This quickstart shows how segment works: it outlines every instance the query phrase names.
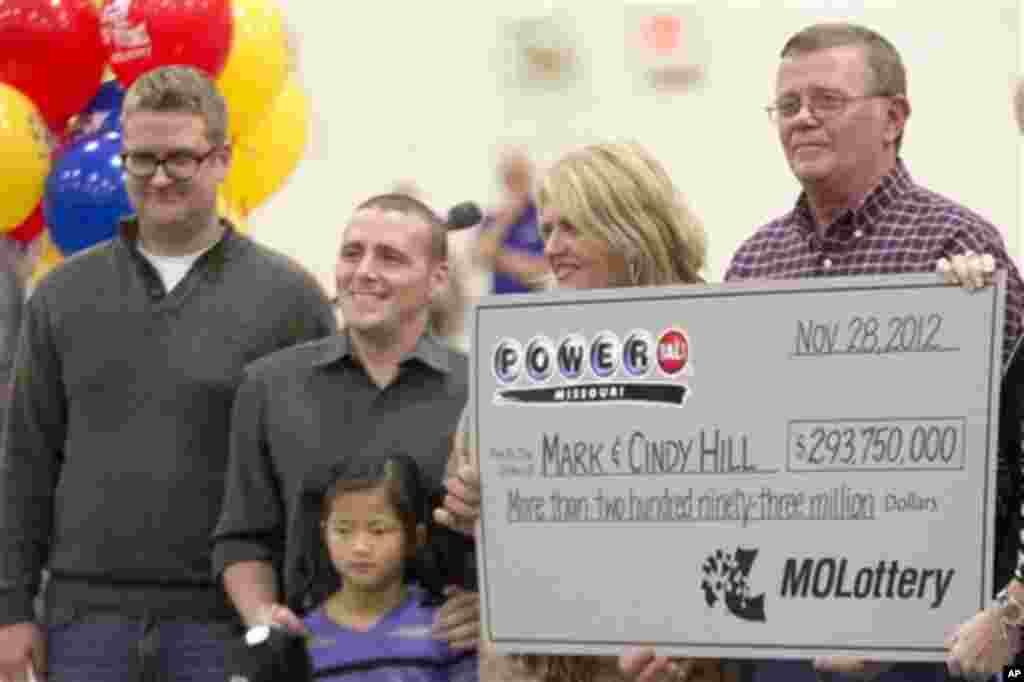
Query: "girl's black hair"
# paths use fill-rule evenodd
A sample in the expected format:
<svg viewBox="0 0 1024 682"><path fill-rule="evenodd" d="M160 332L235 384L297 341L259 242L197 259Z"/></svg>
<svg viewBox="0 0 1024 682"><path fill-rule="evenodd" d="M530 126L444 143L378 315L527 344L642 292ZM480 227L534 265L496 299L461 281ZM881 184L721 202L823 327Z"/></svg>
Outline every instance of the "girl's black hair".
<svg viewBox="0 0 1024 682"><path fill-rule="evenodd" d="M287 543L294 548L285 570L285 589L289 607L301 614L316 608L341 587L341 579L331 561L323 538L322 527L334 498L339 494L371 489L383 486L401 521L408 545L405 557L405 582L414 582L424 589L427 603L436 604L444 600L443 589L449 584L466 585L466 552L451 538L452 533L432 523L432 511L440 500L441 490L431 492L415 460L407 454L390 449L383 454L371 450L345 457L323 470L314 473L306 479L295 517L294 528ZM416 549L417 529L420 524L426 528L426 541Z"/></svg>

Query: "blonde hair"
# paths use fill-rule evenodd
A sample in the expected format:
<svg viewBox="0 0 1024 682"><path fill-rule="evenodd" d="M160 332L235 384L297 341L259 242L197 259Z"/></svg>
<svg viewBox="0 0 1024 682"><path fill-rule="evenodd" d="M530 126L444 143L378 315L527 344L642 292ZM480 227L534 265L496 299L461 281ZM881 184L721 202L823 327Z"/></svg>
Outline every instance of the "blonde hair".
<svg viewBox="0 0 1024 682"><path fill-rule="evenodd" d="M702 224L688 208L663 166L635 141L591 145L571 153L557 162L543 177L538 194L538 207L541 212L552 206L584 236L607 243L612 252L624 258L630 285L659 285L702 282L701 272L706 258L706 236Z"/></svg>
<svg viewBox="0 0 1024 682"><path fill-rule="evenodd" d="M552 206L584 236L607 243L612 253L624 256L629 281L622 284L638 286L704 282L700 274L706 258L706 236L702 224L687 207L662 165L635 142L593 144L569 154L556 163L541 181L537 201L540 212ZM590 656L514 655L513 659L530 675L541 682L590 682L609 667L608 659Z"/></svg>

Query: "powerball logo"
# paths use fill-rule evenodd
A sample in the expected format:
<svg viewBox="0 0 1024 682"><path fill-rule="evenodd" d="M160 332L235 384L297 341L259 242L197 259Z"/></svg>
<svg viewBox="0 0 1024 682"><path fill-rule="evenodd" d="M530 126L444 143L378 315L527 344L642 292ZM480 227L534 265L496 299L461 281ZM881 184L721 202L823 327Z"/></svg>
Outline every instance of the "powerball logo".
<svg viewBox="0 0 1024 682"><path fill-rule="evenodd" d="M502 338L495 344L491 359L491 368L499 387L495 394L494 404L503 404L648 403L683 406L691 390L683 381L692 374L690 359L692 342L688 334L680 327L671 327L655 335L644 329L634 329L621 338L611 331L601 331L589 339L580 333L568 334L557 342L544 335L536 335L525 342L510 337Z"/></svg>

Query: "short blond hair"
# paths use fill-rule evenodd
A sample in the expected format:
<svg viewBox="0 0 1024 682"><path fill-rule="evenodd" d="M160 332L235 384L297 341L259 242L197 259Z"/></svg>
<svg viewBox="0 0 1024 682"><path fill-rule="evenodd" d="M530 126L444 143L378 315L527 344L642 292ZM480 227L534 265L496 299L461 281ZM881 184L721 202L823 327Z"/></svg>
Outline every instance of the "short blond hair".
<svg viewBox="0 0 1024 682"><path fill-rule="evenodd" d="M203 121L205 138L215 147L224 145L227 141L228 114L225 100L214 82L200 70L192 67L176 65L156 68L141 75L126 92L122 112L122 120L137 112L185 113L195 115Z"/></svg>
<svg viewBox="0 0 1024 682"><path fill-rule="evenodd" d="M700 272L704 267L706 255L706 235L702 224L688 208L663 166L637 142L617 142L591 145L571 153L560 160L543 176L538 193L538 207L542 212L550 206L585 236L608 244L612 253L621 254L626 261L630 285L660 285L703 282Z"/></svg>

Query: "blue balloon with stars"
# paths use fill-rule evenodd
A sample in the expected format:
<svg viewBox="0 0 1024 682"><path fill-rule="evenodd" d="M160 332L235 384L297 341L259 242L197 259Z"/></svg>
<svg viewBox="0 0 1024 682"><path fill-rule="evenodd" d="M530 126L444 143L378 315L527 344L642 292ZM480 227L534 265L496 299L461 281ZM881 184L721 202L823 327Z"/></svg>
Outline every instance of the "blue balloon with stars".
<svg viewBox="0 0 1024 682"><path fill-rule="evenodd" d="M120 219L134 212L125 189L120 155L122 150L122 134L119 126L114 129L83 137L69 145L55 162L47 179L43 203L44 215L53 242L63 254L67 256L113 237L117 232Z"/></svg>

